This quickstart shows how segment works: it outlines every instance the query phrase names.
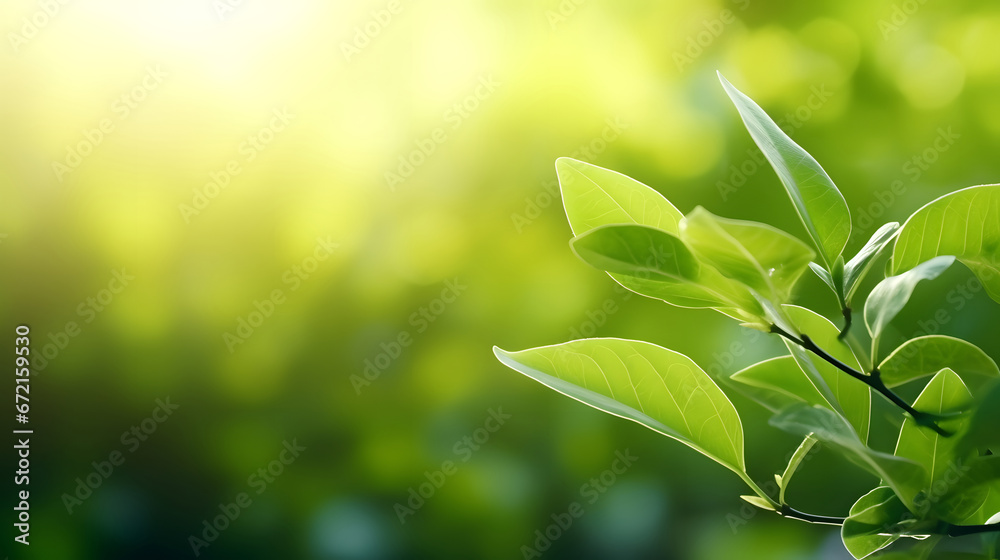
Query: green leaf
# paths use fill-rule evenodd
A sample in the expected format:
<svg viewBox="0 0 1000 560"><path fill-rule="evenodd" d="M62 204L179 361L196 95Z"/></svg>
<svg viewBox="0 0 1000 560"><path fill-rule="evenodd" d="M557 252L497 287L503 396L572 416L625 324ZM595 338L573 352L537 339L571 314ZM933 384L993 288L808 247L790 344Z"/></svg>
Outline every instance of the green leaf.
<svg viewBox="0 0 1000 560"><path fill-rule="evenodd" d="M932 201L913 214L903 225L894 248L892 263L894 273L907 270L933 257L941 255L953 255L970 268L985 287L991 298L1000 303L1000 185L982 185L959 190Z"/></svg>
<svg viewBox="0 0 1000 560"><path fill-rule="evenodd" d="M1000 432L997 428L1000 424L1000 383L995 383L977 395L977 402L965 431L960 437L959 445L962 450L992 451L1000 459Z"/></svg>
<svg viewBox="0 0 1000 560"><path fill-rule="evenodd" d="M648 278L652 280L675 282L679 281L696 282L701 268L700 263L681 239L660 229L639 225L614 225L599 226L570 240L571 247L580 259L598 269L623 274Z"/></svg>
<svg viewBox="0 0 1000 560"><path fill-rule="evenodd" d="M734 406L710 377L689 358L681 354L649 343L611 338L595 338L515 352L507 352L495 347L494 351L499 360L509 367L563 394L595 408L638 423L685 444L745 477L742 424Z"/></svg>
<svg viewBox="0 0 1000 560"><path fill-rule="evenodd" d="M923 263L899 275L883 279L872 291L865 304L864 313L864 318L872 339L872 358L876 359L879 339L885 327L905 305L911 296L916 284L922 280L931 280L938 276L954 262L955 256L940 256Z"/></svg>
<svg viewBox="0 0 1000 560"><path fill-rule="evenodd" d="M831 409L842 412L857 432L863 442L867 442L870 422L871 400L871 393L868 385L846 374L824 360L790 342L785 341L802 372L816 371L829 389L833 399ZM799 306L785 305L783 310L800 332L809 336L815 344L837 359L856 370L862 370L859 362L850 348L838 336L840 331L832 322L810 310Z"/></svg>
<svg viewBox="0 0 1000 560"><path fill-rule="evenodd" d="M792 356L783 356L766 360L750 366L732 375L730 379L746 386L754 387L776 393L785 398L778 403L786 405L796 402L802 402L812 405L829 406L826 400L800 368Z"/></svg>
<svg viewBox="0 0 1000 560"><path fill-rule="evenodd" d="M963 525L976 525L993 524L1000 521L996 516L1000 513L1000 480L995 480L978 488L982 490L980 496L983 502L979 507L959 523Z"/></svg>
<svg viewBox="0 0 1000 560"><path fill-rule="evenodd" d="M845 199L818 162L783 132L759 106L729 83L720 73L719 77L724 88L738 110L752 138L771 164L780 179L809 235L814 242L825 267L830 270L834 261L846 244L851 232L851 218Z"/></svg>
<svg viewBox="0 0 1000 560"><path fill-rule="evenodd" d="M701 207L697 207L680 222L681 238L701 260L710 264L725 276L741 282L773 300L780 302L786 301L794 285L815 255L811 249L796 238L769 225L754 222L719 218Z"/></svg>
<svg viewBox="0 0 1000 560"><path fill-rule="evenodd" d="M594 267L614 274L614 278L627 288L647 296L657 298L681 307L734 307L753 310L758 308L752 294L739 283L723 277L715 270L700 263L681 239L665 231L650 226L614 224L598 227L576 237L571 242L571 247L580 259Z"/></svg>
<svg viewBox="0 0 1000 560"><path fill-rule="evenodd" d="M905 528L900 526L900 522L913 517L893 490L886 486L879 486L857 500L850 510L848 517L842 526L841 535L845 546L855 559L865 558L897 541Z"/></svg>
<svg viewBox="0 0 1000 560"><path fill-rule="evenodd" d="M782 475L776 476L776 480L779 486L779 504L786 504L785 496L786 489L791 480L798 468L817 442L816 438L810 433L803 440L791 457Z"/></svg>
<svg viewBox="0 0 1000 560"><path fill-rule="evenodd" d="M774 358L751 366L722 379L726 386L754 401L772 413L776 413L792 405L802 401L802 399L791 396L784 386L777 390L768 383L758 383L756 373L747 372L758 366L763 368L770 367L764 363L783 358ZM786 356L789 365L796 369L798 368L790 356ZM765 379L768 375L762 374ZM781 366L783 371L786 366ZM739 380L735 376L740 376Z"/></svg>
<svg viewBox="0 0 1000 560"><path fill-rule="evenodd" d="M955 461L955 466L950 478L946 477L947 486L942 487L939 492L929 495L928 502L937 505L937 510L947 513L951 512L953 518L964 512L970 514L964 519L960 519L958 524L986 524L1000 509L1000 455L977 456L973 453L972 457L964 458L960 455ZM957 449L959 453L965 453L969 451L959 442Z"/></svg>
<svg viewBox="0 0 1000 560"><path fill-rule="evenodd" d="M916 462L924 467L928 475L924 488L925 498L916 504L921 513L932 506L945 521L960 522L983 503L974 499L950 503L947 508L934 507L939 504L947 491L954 484L954 479L962 476L961 465L969 460L968 453L959 454L955 451L959 438L942 436L935 432L920 426L908 416L902 424L894 455ZM944 415L967 410L972 405L972 396L959 376L949 369L942 369L927 385L913 404L914 408L922 412ZM963 432L970 418L960 415L953 419L938 422L941 427L953 433Z"/></svg>
<svg viewBox="0 0 1000 560"><path fill-rule="evenodd" d="M844 299L848 306L861 282L872 266L880 253L895 238L900 226L898 222L890 222L879 228L857 254L845 265L844 274Z"/></svg>
<svg viewBox="0 0 1000 560"><path fill-rule="evenodd" d="M892 388L922 377L934 374L945 368L950 368L960 375L968 384L968 375L973 374L991 377L1000 377L1000 370L994 361L980 348L964 340L942 335L927 335L909 340L892 352L879 366L882 380L888 387Z"/></svg>
<svg viewBox="0 0 1000 560"><path fill-rule="evenodd" d="M556 167L567 217L574 235L578 235L602 225L621 223L634 223L656 227L677 236L679 222L684 215L657 191L620 173L567 157L556 159Z"/></svg>
<svg viewBox="0 0 1000 560"><path fill-rule="evenodd" d="M863 444L857 434L842 416L826 408L820 407L811 407L803 404L793 406L772 418L770 424L785 431L803 436L811 434L818 440L844 454L848 459L879 477L900 497L904 504L912 505L926 478L926 473L920 465L909 460L872 450Z"/></svg>

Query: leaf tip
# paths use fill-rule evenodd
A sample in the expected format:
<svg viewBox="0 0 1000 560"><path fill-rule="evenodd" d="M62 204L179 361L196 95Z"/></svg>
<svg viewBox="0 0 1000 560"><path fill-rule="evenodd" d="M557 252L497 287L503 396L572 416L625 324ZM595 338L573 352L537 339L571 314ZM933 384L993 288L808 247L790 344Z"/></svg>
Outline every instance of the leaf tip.
<svg viewBox="0 0 1000 560"><path fill-rule="evenodd" d="M557 175L565 174L569 170L579 171L591 165L583 161L567 156L561 156L555 160L555 166Z"/></svg>

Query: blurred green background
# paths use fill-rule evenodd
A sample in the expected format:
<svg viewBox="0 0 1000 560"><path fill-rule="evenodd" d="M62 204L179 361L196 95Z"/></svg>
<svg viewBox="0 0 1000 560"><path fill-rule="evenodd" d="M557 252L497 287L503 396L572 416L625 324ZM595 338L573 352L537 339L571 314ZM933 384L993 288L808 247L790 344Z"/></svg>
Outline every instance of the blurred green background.
<svg viewBox="0 0 1000 560"><path fill-rule="evenodd" d="M846 559L836 530L754 513L736 497L746 490L734 475L678 443L558 395L498 364L490 348L522 349L592 335L647 339L687 354L718 378L782 349L776 341L741 330L719 314L674 308L617 290L612 280L574 259L555 181L554 158L569 155L620 171L659 189L684 213L701 204L720 216L764 221L801 235L803 231L773 171L756 163L750 138L717 81L716 69L759 103L821 162L844 193L854 218L851 253L884 221L903 219L922 204L953 189L1000 180L1000 5L967 1L526 1L384 0L360 2L233 0L118 1L18 0L0 6L0 190L0 314L12 347L15 324L30 324L35 365L32 383L31 547L5 543L10 558L110 559L221 558L390 559L533 558L536 546L543 558ZM934 285L917 290L925 309L910 309L893 324L908 337L942 308L949 316L941 331L967 337L997 357L992 301L948 297L972 276L958 266ZM877 481L823 451L805 466L789 497L801 509L838 516ZM744 419L750 475L764 484L798 442L768 427L763 409L729 391ZM801 301L836 319L836 303L812 276L801 283ZM873 420L886 426L878 444L890 447L899 416L881 402ZM567 529L557 525L575 501L584 511ZM616 453L637 458L615 475ZM243 493L251 503L223 519ZM167 399L177 410L154 412Z"/></svg>

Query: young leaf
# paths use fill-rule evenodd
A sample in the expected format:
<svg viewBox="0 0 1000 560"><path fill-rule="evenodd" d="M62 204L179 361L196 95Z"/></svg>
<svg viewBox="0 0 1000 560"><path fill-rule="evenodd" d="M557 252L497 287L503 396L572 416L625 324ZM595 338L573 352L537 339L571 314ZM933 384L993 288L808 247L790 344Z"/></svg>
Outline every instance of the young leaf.
<svg viewBox="0 0 1000 560"><path fill-rule="evenodd" d="M844 284L845 264L843 255L841 254L836 257L830 270L831 278L833 285L842 287L840 290L842 293Z"/></svg>
<svg viewBox="0 0 1000 560"><path fill-rule="evenodd" d="M957 437L946 437L920 426L911 418L907 417L902 424L894 455L917 462L926 469L928 476L924 489L927 495L936 498L930 504L918 503L918 509L937 504L943 497L941 489L951 487L953 478L962 474L960 465L969 459L956 452ZM972 403L972 396L961 379L951 369L942 369L927 385L913 404L914 408L922 412L937 414L944 414L965 411ZM959 522L982 504L981 498L978 502L966 500L963 504L951 503L947 509L935 508L946 521ZM968 416L958 416L953 419L938 423L944 428L955 434L963 431L968 422Z"/></svg>
<svg viewBox="0 0 1000 560"><path fill-rule="evenodd" d="M883 381L889 389L916 379L936 373L945 368L950 368L962 376L964 381L968 383L967 376L971 374L993 377L1000 377L1000 370L995 362L980 348L964 340L942 335L927 335L909 340L892 352L878 367Z"/></svg>
<svg viewBox="0 0 1000 560"><path fill-rule="evenodd" d="M954 255L969 268L983 284L991 298L1000 303L1000 185L983 185L963 189L941 197L927 204L912 215L903 225L894 248L892 263L894 274L907 270L933 257L940 255Z"/></svg>
<svg viewBox="0 0 1000 560"><path fill-rule="evenodd" d="M845 265L844 274L844 300L849 306L858 287L880 253L894 238L900 227L899 222L890 222L879 228L857 254Z"/></svg>
<svg viewBox="0 0 1000 560"><path fill-rule="evenodd" d="M495 347L494 351L499 360L509 367L563 394L595 408L638 423L689 446L745 477L742 424L734 406L708 375L689 358L679 353L649 343L611 338L595 338L515 352L507 352Z"/></svg>
<svg viewBox="0 0 1000 560"><path fill-rule="evenodd" d="M701 260L710 264L725 276L741 282L773 300L780 302L787 300L793 286L815 255L810 248L797 239L769 225L747 221L724 219L716 216L701 207L697 207L680 222L681 238Z"/></svg>
<svg viewBox="0 0 1000 560"><path fill-rule="evenodd" d="M740 498L749 503L759 508L769 511L776 511L774 506L768 501L758 496L752 495L741 495Z"/></svg>
<svg viewBox="0 0 1000 560"><path fill-rule="evenodd" d="M834 293L838 295L838 300L840 297L840 289L835 283L830 272L821 266L813 262L809 262L809 267Z"/></svg>
<svg viewBox="0 0 1000 560"><path fill-rule="evenodd" d="M794 347L792 354L804 373L812 368L821 376L834 399L831 403L839 406L827 407L837 411L841 411L860 436L862 442L868 442L871 405L871 391L865 383L849 376L824 360L787 341L790 350ZM857 370L861 369L859 362L851 349L838 338L839 331L835 325L824 317L806 308L790 305L786 305L782 308L800 332L809 336L815 344L840 361Z"/></svg>
<svg viewBox="0 0 1000 560"><path fill-rule="evenodd" d="M787 466L782 475L776 476L776 480L779 486L779 504L786 504L785 496L786 489L795 473L802 462L818 441L809 433L803 440L799 446L790 458Z"/></svg>
<svg viewBox="0 0 1000 560"><path fill-rule="evenodd" d="M843 543L855 559L865 558L895 542L905 529L899 526L900 522L913 517L893 490L886 486L879 486L857 500L850 510L848 518L844 522L841 532Z"/></svg>
<svg viewBox="0 0 1000 560"><path fill-rule="evenodd" d="M829 271L834 261L841 253L850 235L851 229L851 218L845 199L818 162L783 132L759 106L729 83L720 73L719 77L724 88L738 110L752 138L771 164L780 179L808 233L816 245L823 264Z"/></svg>
<svg viewBox="0 0 1000 560"><path fill-rule="evenodd" d="M940 256L925 262L899 275L886 278L877 285L869 295L864 307L864 318L872 339L872 358L876 359L879 339L885 327L907 303L917 283L923 280L931 280L938 276L954 262L955 256Z"/></svg>
<svg viewBox="0 0 1000 560"><path fill-rule="evenodd" d="M826 408L820 407L810 407L804 404L793 406L772 418L770 422L773 426L788 432L804 436L812 433L816 439L843 453L848 459L879 477L894 491L907 506L911 506L918 493L924 486L926 473L920 465L909 460L872 450L863 444L854 430L840 415Z"/></svg>
<svg viewBox="0 0 1000 560"><path fill-rule="evenodd" d="M556 159L556 168L568 220L575 236L603 225L621 223L635 223L659 228L675 235L678 233L678 224L683 216L672 204L657 191L620 173L567 157Z"/></svg>
<svg viewBox="0 0 1000 560"><path fill-rule="evenodd" d="M751 290L751 294L753 295L762 311L762 318L769 323L768 328L764 332L772 332L774 327L782 329L785 332L797 336L799 332L795 325L791 322L786 313L784 307L777 306L769 299L763 296L755 291Z"/></svg>
<svg viewBox="0 0 1000 560"><path fill-rule="evenodd" d="M657 228L641 225L612 224L598 227L574 238L570 245L580 259L598 269L617 274L612 276L625 287L642 294L657 298L682 307L736 307L746 309L756 309L756 301L745 287L720 275L710 267L701 265L683 241L677 237Z"/></svg>

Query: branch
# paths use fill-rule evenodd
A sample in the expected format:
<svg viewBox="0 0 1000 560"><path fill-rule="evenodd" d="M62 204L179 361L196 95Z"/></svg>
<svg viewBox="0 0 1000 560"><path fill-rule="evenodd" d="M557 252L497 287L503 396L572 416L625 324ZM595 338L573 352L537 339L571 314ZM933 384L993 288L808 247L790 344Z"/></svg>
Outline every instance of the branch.
<svg viewBox="0 0 1000 560"><path fill-rule="evenodd" d="M872 374L868 375L856 370L832 356L818 346L805 334L801 335L801 339L785 331L776 325L771 325L771 332L779 335L809 351L852 377L861 381L877 391L894 404L909 414L917 424L931 429L942 436L948 437L953 434L937 425L935 415L924 413L914 409L885 385L877 368L873 369Z"/></svg>
<svg viewBox="0 0 1000 560"><path fill-rule="evenodd" d="M951 537L957 537L990 532L1000 532L1000 524L990 524L986 525L948 525L945 533Z"/></svg>
<svg viewBox="0 0 1000 560"><path fill-rule="evenodd" d="M981 525L956 525L944 524L933 532L951 537L958 537L993 532L1000 532L1000 523L995 524ZM803 512L796 510L786 504L776 511L779 515L792 519L795 519L811 523L830 525L841 526L846 522L846 518L816 515Z"/></svg>

